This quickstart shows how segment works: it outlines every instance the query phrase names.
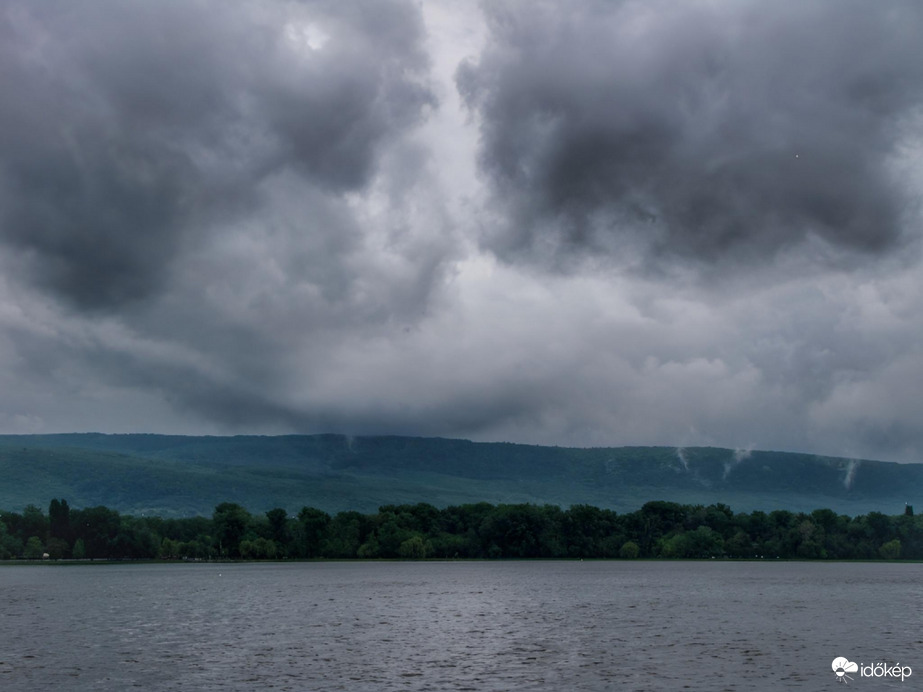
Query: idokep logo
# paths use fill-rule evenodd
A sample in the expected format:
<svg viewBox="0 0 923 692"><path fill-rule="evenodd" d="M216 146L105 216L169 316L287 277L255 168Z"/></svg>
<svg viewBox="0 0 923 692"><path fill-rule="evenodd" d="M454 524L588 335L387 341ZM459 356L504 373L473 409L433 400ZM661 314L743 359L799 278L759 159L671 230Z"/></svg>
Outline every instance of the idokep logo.
<svg viewBox="0 0 923 692"><path fill-rule="evenodd" d="M847 659L843 657L837 657L832 662L832 667L834 672L837 677L837 682L848 684L847 680L852 680L855 679L847 674L849 673L856 673L858 670L858 666L855 662L851 662Z"/></svg>
<svg viewBox="0 0 923 692"><path fill-rule="evenodd" d="M846 684L855 678L848 673L859 673L859 677L880 678L899 678L903 681L912 675L912 669L908 666L903 666L899 663L891 664L883 662L868 664L858 664L843 657L837 657L832 662L832 668L836 676L836 681Z"/></svg>

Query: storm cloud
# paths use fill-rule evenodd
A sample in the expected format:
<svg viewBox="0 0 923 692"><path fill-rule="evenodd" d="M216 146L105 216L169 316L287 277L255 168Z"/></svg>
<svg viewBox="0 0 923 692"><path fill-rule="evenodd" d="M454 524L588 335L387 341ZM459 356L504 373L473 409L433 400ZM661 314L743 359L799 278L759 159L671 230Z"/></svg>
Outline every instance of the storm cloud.
<svg viewBox="0 0 923 692"><path fill-rule="evenodd" d="M32 281L81 308L105 309L142 299L163 287L175 256L204 237L265 208L280 180L295 178L302 186L336 196L364 189L376 169L383 144L418 122L435 100L425 83L427 59L420 46L424 30L419 15L406 3L193 3L170 0L156 3L93 2L5 3L0 18L0 87L8 96L0 113L0 233ZM317 233L308 220L305 233ZM351 232L338 227L331 234Z"/></svg>
<svg viewBox="0 0 923 692"><path fill-rule="evenodd" d="M920 392L923 292L918 191L923 188L923 13L915 3L701 1L579 2L371 1L32 2L0 1L0 318L0 431L408 434L582 446L646 444L788 450L912 461L923 459Z"/></svg>
<svg viewBox="0 0 923 692"><path fill-rule="evenodd" d="M488 245L510 259L526 255L546 261L581 253L599 253L630 262L693 260L705 266L761 261L786 251L811 251L824 261L842 259L842 253L875 254L898 247L919 228L918 190L902 183L896 164L908 140L919 136L923 98L923 8L916 2L714 2L580 0L574 3L536 2L485 3L490 36L482 53L460 66L456 80L469 108L478 116L481 131L480 164L507 219L484 236Z"/></svg>

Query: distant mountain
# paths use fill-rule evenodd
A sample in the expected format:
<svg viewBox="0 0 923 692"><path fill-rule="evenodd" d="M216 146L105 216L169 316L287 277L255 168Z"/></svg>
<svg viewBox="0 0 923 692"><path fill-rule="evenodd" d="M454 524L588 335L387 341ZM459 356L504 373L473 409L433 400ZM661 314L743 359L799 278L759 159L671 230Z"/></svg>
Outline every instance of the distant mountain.
<svg viewBox="0 0 923 692"><path fill-rule="evenodd" d="M17 511L30 503L46 507L51 498L66 498L72 507L103 505L127 513L169 516L208 515L220 501L238 502L254 512L282 506L292 512L309 505L331 512L350 509L369 513L384 504L427 502L439 506L487 501L493 503L587 504L628 512L653 499L700 504L725 503L737 511L785 509L802 512L825 507L851 516L877 510L890 515L902 512L906 503L923 505L923 464L906 464L765 451L744 452L718 448L625 447L613 448L566 448L432 438L319 435L206 437L133 434L0 435L0 508Z"/></svg>

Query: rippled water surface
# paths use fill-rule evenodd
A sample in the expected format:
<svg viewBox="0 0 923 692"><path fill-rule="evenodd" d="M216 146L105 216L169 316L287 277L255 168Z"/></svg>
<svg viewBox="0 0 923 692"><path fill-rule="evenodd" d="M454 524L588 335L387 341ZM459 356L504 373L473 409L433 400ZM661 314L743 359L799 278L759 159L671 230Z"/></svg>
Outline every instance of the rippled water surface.
<svg viewBox="0 0 923 692"><path fill-rule="evenodd" d="M854 679L851 689L914 689L923 678L923 566L915 564L677 562L529 562L219 564L22 566L0 567L0 689L7 690L500 690L727 690L838 689L829 662L838 655L857 661L899 661L919 671L912 682Z"/></svg>

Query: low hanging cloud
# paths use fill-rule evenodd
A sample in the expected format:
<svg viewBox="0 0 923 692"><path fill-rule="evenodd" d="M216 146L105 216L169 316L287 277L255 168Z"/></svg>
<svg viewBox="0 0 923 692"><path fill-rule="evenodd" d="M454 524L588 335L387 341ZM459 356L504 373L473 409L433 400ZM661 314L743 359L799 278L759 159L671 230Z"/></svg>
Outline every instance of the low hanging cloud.
<svg viewBox="0 0 923 692"><path fill-rule="evenodd" d="M264 212L280 184L326 195L317 215L331 217L325 207L366 188L376 171L383 147L418 123L435 100L425 81L428 61L421 45L424 34L419 11L408 2L183 2L132 3L105 1L77 5L69 2L6 2L0 14L0 87L7 96L0 112L0 238L16 255L9 269L77 309L110 311L157 295L169 280L174 258L235 224ZM323 231L349 244L353 230L348 225ZM309 216L304 232L313 232Z"/></svg>
<svg viewBox="0 0 923 692"><path fill-rule="evenodd" d="M921 139L923 96L923 6L916 2L707 2L582 0L568 3L514 1L484 4L490 34L482 53L459 67L455 81L481 128L480 162L505 220L484 236L488 246L510 260L524 255L554 263L589 253L603 253L626 264L684 260L700 265L750 263L791 250L812 253L823 260L882 253L902 245L919 227L915 191L897 176L895 165L907 143Z"/></svg>
<svg viewBox="0 0 923 692"><path fill-rule="evenodd" d="M287 0L42 3L8 0L0 12L0 179L0 431L7 432L343 433L431 435L577 446L641 444L794 450L919 462L923 448L919 393L923 271L915 239L920 220L913 189L923 186L921 10L909 2L590 2L454 2Z"/></svg>

